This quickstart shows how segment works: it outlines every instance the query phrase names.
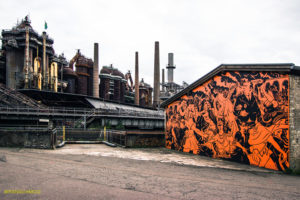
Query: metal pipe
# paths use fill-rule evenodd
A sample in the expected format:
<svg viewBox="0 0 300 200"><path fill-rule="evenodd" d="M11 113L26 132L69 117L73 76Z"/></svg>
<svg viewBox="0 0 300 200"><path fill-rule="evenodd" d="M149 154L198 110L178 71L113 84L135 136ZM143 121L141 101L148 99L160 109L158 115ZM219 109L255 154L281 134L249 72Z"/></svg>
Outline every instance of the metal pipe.
<svg viewBox="0 0 300 200"><path fill-rule="evenodd" d="M54 87L54 92L57 92L58 84L58 65L55 61L54 70L54 85L53 83Z"/></svg>
<svg viewBox="0 0 300 200"><path fill-rule="evenodd" d="M64 141L60 142L62 143L56 145L56 148L60 148L64 146L66 142Z"/></svg>
<svg viewBox="0 0 300 200"><path fill-rule="evenodd" d="M156 108L159 106L159 99L160 77L160 68L159 51L159 43L157 40L155 43L155 53L154 64L154 94L153 107Z"/></svg>
<svg viewBox="0 0 300 200"><path fill-rule="evenodd" d="M47 88L48 80L47 81L48 72L47 72L48 70L46 66L46 35L47 37L46 32L43 32L43 71L42 69L43 77L42 75L43 79L43 88L45 89Z"/></svg>
<svg viewBox="0 0 300 200"><path fill-rule="evenodd" d="M37 66L37 86L40 91L42 88L42 74L41 61L39 57L39 48L37 45L37 55L35 59L35 63Z"/></svg>
<svg viewBox="0 0 300 200"><path fill-rule="evenodd" d="M54 72L53 74L54 70L54 63L51 63L49 71L50 73L49 72L50 80L49 78L50 86L50 90L54 89L53 88L53 82Z"/></svg>
<svg viewBox="0 0 300 200"><path fill-rule="evenodd" d="M61 63L61 91L63 94L63 71L64 67L63 63Z"/></svg>
<svg viewBox="0 0 300 200"><path fill-rule="evenodd" d="M23 70L25 75L25 79L24 81L25 85L24 86L26 89L29 88L29 27L26 27L25 30L26 30L25 43L25 55L24 66Z"/></svg>
<svg viewBox="0 0 300 200"><path fill-rule="evenodd" d="M139 67L138 56L138 52L135 52L135 104L138 105L139 105Z"/></svg>
<svg viewBox="0 0 300 200"><path fill-rule="evenodd" d="M98 47L98 43L94 43L94 58L93 75L93 97L99 98L99 58Z"/></svg>

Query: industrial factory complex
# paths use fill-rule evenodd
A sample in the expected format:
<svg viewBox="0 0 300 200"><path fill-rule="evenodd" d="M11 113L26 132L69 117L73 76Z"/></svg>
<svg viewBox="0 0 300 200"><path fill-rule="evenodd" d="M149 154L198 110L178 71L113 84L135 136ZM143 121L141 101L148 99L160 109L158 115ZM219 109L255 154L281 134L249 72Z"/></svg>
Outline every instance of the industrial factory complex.
<svg viewBox="0 0 300 200"><path fill-rule="evenodd" d="M2 30L2 44L0 58L0 90L1 94L0 103L0 125L4 130L20 129L24 131L24 136L7 133L2 136L1 145L7 146L11 143L31 147L36 147L40 144L33 144L26 139L31 134L32 130L24 130L22 129L35 129L33 125L39 128L47 126L47 130L54 129L59 132L55 134L62 137L63 131L67 137L77 138L84 137L94 129L95 134L92 138L104 139L104 133L98 136L95 130L114 129L125 131L127 136L131 130L133 139L147 133L146 145L164 145L164 112L159 108L163 100L183 89L183 87L173 82L174 70L174 64L173 53L169 53L168 74L168 80L166 84L163 69L161 83L160 78L159 42L155 42L154 63L154 87L144 81L139 75L139 53L135 52L135 59L134 78L129 69L125 74L112 65L99 67L99 60L98 43L94 44L94 59L86 57L80 50L68 61L63 54L57 55L53 47L54 41L45 31L41 35L32 28L30 18L27 16L12 29ZM117 132L122 136L118 136L118 142L125 146L131 144L124 138L124 133ZM59 142L57 138L51 136L46 146L55 146ZM143 146L143 142L131 142L133 146ZM41 131L35 134L37 138ZM157 141L152 144L153 140Z"/></svg>
<svg viewBox="0 0 300 200"><path fill-rule="evenodd" d="M79 49L69 61L63 54L56 55L53 47L54 41L46 32L39 34L33 29L29 17L25 18L10 30L2 30L2 45L0 52L0 146L19 146L45 148L56 148L66 141L90 140L97 141L104 140L112 144L131 147L154 146L165 146L170 149L248 164L275 170L300 169L300 67L290 63L268 64L223 64L190 85L186 83L177 84L174 79L174 53L168 53L168 63L166 67L167 80L165 82L165 69L160 69L159 41L154 44L154 62L153 87L140 76L139 53L135 51L135 67L123 73L116 66L108 65L100 67L99 60L98 43L94 43L94 58L88 58Z"/></svg>
<svg viewBox="0 0 300 200"><path fill-rule="evenodd" d="M173 82L173 73L175 67L173 63L173 53L169 53L168 76L168 82L164 83L164 68L162 75L162 82L160 82L159 71L159 42L155 43L155 74L154 89L148 84L143 81L143 79L139 80L138 52L136 52L135 80L133 81L130 70L125 74L112 65L104 66L99 70L98 49L98 43L94 44L94 60L85 56L78 50L72 59L68 62L64 55L56 55L53 46L54 41L45 31L40 36L31 26L30 19L26 16L21 22L11 29L2 31L2 46L0 58L1 61L0 66L0 83L4 84L7 88L15 90L36 90L57 93L63 93L83 95L119 103L132 104L143 107L151 107L158 108L162 100L173 95L184 88ZM154 90L154 98L152 103L152 93ZM41 103L48 104L46 99Z"/></svg>

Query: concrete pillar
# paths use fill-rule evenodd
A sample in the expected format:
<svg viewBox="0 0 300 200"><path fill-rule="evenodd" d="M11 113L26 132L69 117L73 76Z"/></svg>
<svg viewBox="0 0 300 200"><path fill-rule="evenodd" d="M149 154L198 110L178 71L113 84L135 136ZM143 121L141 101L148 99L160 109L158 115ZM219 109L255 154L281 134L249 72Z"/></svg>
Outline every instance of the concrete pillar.
<svg viewBox="0 0 300 200"><path fill-rule="evenodd" d="M98 47L98 43L94 43L94 58L93 75L93 97L99 98L99 56Z"/></svg>
<svg viewBox="0 0 300 200"><path fill-rule="evenodd" d="M168 56L168 63L167 67L168 73L167 71L168 75L168 82L170 83L174 81L173 79L175 66L174 65L174 58L173 53L169 53Z"/></svg>
<svg viewBox="0 0 300 200"><path fill-rule="evenodd" d="M138 105L139 105L139 67L138 56L138 52L135 52L135 104Z"/></svg>
<svg viewBox="0 0 300 200"><path fill-rule="evenodd" d="M159 51L159 43L157 40L155 43L155 47L154 70L154 94L153 107L156 108L159 106L159 100L160 78L160 68Z"/></svg>
<svg viewBox="0 0 300 200"><path fill-rule="evenodd" d="M165 72L163 68L162 70L162 92L165 92L165 86L164 88L165 80Z"/></svg>

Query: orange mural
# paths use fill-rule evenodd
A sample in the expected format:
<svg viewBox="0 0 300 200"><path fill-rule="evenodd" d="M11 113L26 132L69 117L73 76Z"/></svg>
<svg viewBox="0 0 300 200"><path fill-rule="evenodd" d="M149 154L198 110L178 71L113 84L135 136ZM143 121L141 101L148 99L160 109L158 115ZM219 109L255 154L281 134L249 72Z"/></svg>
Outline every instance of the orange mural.
<svg viewBox="0 0 300 200"><path fill-rule="evenodd" d="M289 160L288 156L289 150L289 78L287 74L283 74L272 72L227 72L214 77L171 104L166 109L166 147L186 152L231 160L276 170L283 170L289 167Z"/></svg>

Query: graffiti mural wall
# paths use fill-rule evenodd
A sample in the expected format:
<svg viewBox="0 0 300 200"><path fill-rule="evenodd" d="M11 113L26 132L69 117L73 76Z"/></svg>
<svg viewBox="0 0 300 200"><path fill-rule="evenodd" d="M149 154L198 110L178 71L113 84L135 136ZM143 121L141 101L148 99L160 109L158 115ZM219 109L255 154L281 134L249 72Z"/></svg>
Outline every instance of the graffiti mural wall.
<svg viewBox="0 0 300 200"><path fill-rule="evenodd" d="M283 170L289 167L289 98L289 78L287 74L271 72L227 72L214 77L205 83L199 86L191 92L172 103L166 109L166 146L169 148L191 153L226 159L276 170Z"/></svg>

